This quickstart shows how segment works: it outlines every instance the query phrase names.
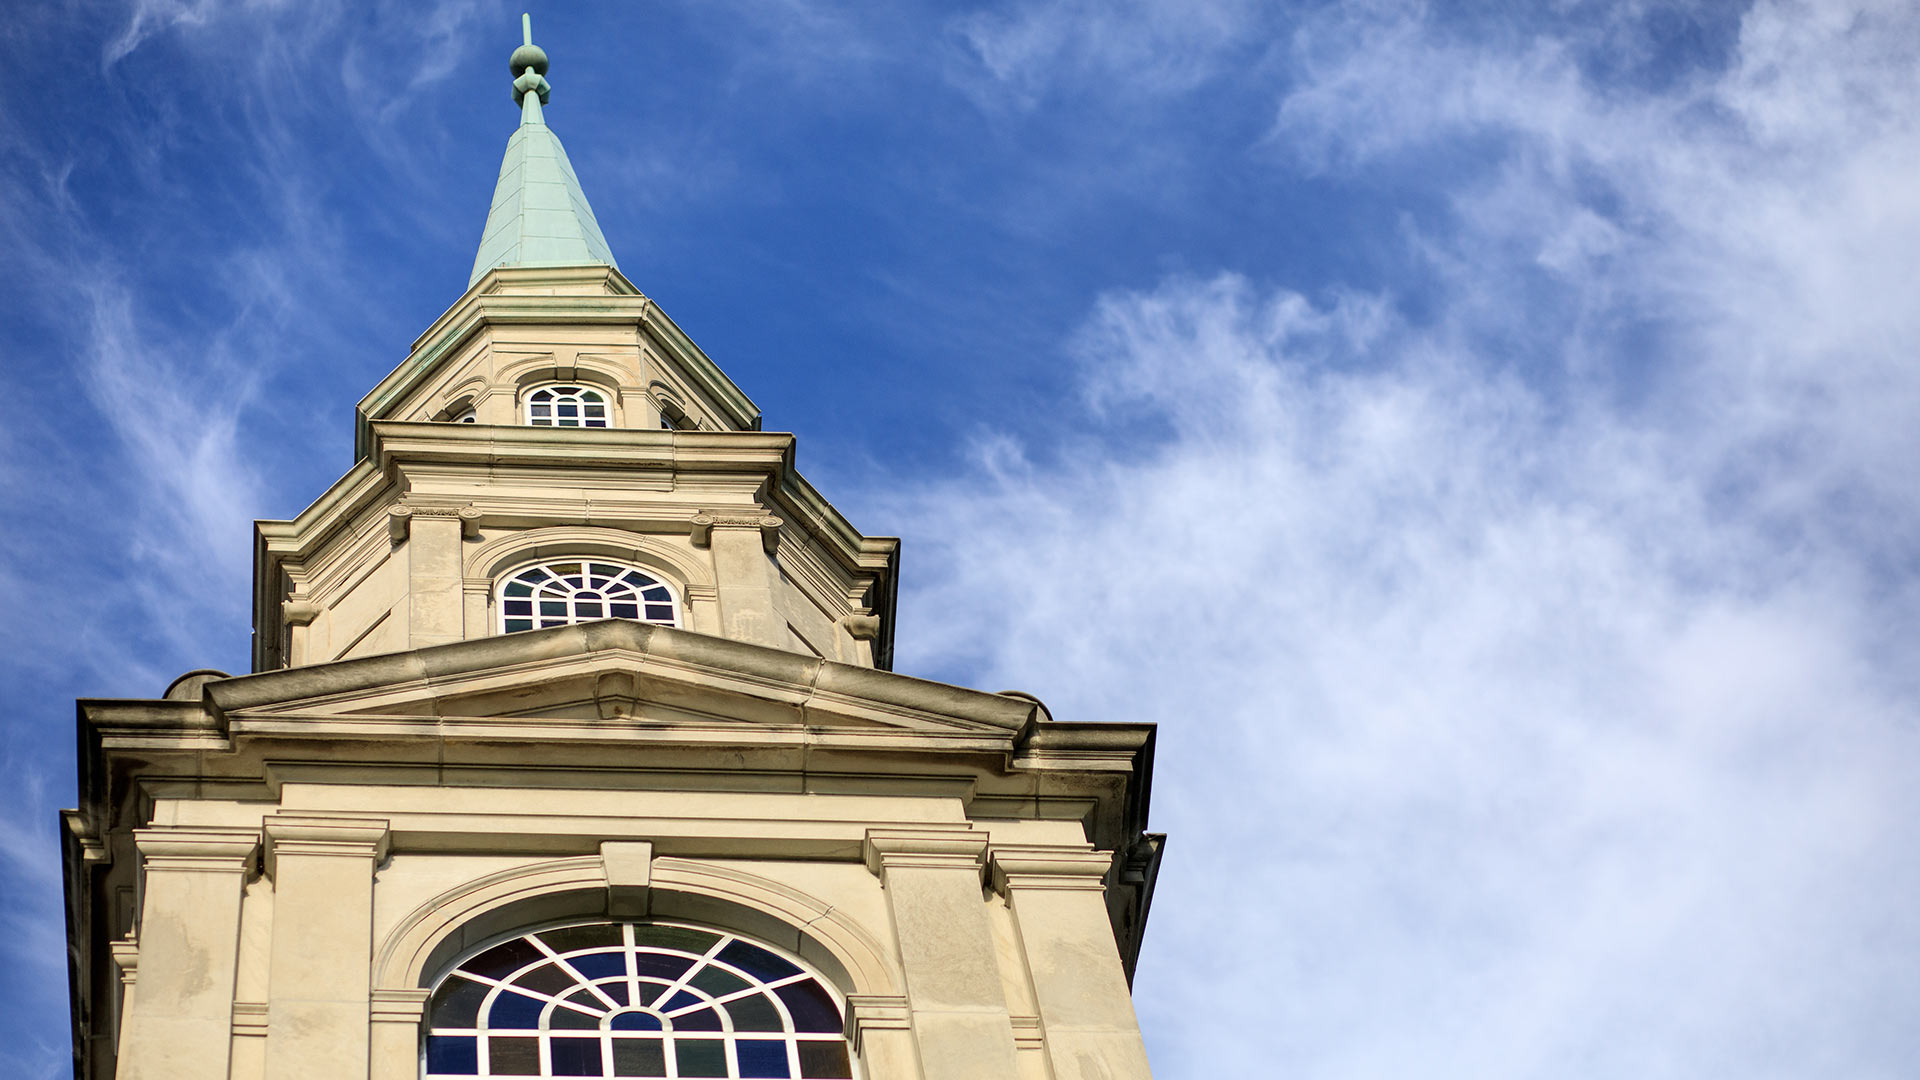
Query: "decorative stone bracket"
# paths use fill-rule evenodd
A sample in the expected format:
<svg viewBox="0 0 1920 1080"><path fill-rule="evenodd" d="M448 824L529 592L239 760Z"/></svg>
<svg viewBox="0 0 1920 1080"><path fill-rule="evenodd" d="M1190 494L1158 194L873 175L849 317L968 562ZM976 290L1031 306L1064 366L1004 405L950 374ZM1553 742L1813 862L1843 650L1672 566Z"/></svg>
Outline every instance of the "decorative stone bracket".
<svg viewBox="0 0 1920 1080"><path fill-rule="evenodd" d="M653 845L650 841L606 841L600 845L601 860L607 882L609 912L618 917L640 917L649 912Z"/></svg>
<svg viewBox="0 0 1920 1080"><path fill-rule="evenodd" d="M460 519L464 539L476 539L479 535L479 525L483 514L480 510L470 505L458 507L438 506L421 506L402 503L389 508L388 526L390 538L397 543L407 539L410 521L416 517L447 517Z"/></svg>
<svg viewBox="0 0 1920 1080"><path fill-rule="evenodd" d="M703 511L692 517L690 522L692 543L704 547L710 545L712 531L717 528L756 528L761 531L764 546L770 554L777 549L779 530L784 523L782 519L774 515L743 513L719 513Z"/></svg>
<svg viewBox="0 0 1920 1080"><path fill-rule="evenodd" d="M871 612L857 612L843 617L842 623L851 637L857 640L871 641L878 638L881 630L881 621L878 615Z"/></svg>
<svg viewBox="0 0 1920 1080"><path fill-rule="evenodd" d="M281 604L283 620L288 626L306 626L311 624L323 610L319 604L307 599L288 599Z"/></svg>

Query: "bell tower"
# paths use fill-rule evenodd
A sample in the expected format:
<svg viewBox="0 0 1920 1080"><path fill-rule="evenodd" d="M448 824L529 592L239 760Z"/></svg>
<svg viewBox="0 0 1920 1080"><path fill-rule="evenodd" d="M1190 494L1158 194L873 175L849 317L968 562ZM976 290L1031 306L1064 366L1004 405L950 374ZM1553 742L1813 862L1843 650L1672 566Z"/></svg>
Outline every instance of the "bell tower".
<svg viewBox="0 0 1920 1080"><path fill-rule="evenodd" d="M357 406L354 466L294 520L256 522L253 672L190 671L156 699L79 701L80 808L63 814L76 1077L157 1080L523 1076L1104 1080L1149 1076L1129 990L1163 838L1146 831L1154 727L1144 722L1054 719L1037 699L923 681L891 671L899 541L861 533L797 472L794 436L762 431L759 409L663 310L622 275L559 138L547 124L548 62L526 22L510 64L520 121L508 144L468 288Z"/></svg>

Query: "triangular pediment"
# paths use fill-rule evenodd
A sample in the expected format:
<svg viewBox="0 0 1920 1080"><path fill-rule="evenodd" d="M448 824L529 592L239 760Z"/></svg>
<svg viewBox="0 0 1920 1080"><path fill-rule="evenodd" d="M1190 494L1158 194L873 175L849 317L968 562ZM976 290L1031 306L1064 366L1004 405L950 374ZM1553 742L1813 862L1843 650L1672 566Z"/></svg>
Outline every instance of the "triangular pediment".
<svg viewBox="0 0 1920 1080"><path fill-rule="evenodd" d="M229 717L446 718L513 721L628 720L641 724L738 724L797 728L874 729L929 733L1011 735L1033 723L1036 706L1031 700L976 691L667 627L618 620L486 638L368 658L269 672L212 682L205 690L209 703Z"/></svg>

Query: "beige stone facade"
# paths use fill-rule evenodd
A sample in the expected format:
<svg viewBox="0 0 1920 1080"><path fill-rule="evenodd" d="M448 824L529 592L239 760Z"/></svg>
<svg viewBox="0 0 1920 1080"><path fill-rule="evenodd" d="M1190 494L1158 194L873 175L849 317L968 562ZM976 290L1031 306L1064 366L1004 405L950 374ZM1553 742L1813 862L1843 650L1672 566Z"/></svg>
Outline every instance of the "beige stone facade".
<svg viewBox="0 0 1920 1080"><path fill-rule="evenodd" d="M426 1034L458 964L535 930L580 923L699 928L758 944L826 986L840 1026L754 1045L839 1055L866 1080L1146 1078L1149 1072L1128 989L1162 841L1145 830L1154 732L1150 723L1057 721L1034 699L930 683L890 672L898 542L857 532L796 472L793 436L759 431L759 411L678 327L610 265L490 268L359 405L358 464L295 520L257 523L254 673L186 675L159 700L80 701L81 807L64 815L78 1078L417 1080L428 1067ZM671 595L671 617L588 619L510 633L504 583L523 568L568 560L637 569ZM612 1065L562 1066L554 1032L447 1036L451 1075L486 1075L515 1040L539 1047L536 1075L615 1075ZM529 394L551 385L593 388L608 411L604 428L528 426ZM622 1018L667 1027L669 1058L689 1013L628 1002L623 988L593 1037L625 1051L646 1040L611 1031ZM725 1069L679 1075L788 1075L749 1064L745 1038L729 1027Z"/></svg>

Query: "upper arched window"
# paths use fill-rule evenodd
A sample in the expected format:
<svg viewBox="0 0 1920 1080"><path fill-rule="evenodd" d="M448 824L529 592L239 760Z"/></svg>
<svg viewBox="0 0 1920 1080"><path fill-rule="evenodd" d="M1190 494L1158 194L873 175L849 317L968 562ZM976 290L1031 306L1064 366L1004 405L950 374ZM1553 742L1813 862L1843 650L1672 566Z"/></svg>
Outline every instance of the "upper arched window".
<svg viewBox="0 0 1920 1080"><path fill-rule="evenodd" d="M563 1077L850 1078L853 1074L839 998L795 959L760 944L717 930L652 921L578 923L525 934L478 952L442 979L431 996L425 1019L424 1075L428 1078L486 1076Z"/></svg>
<svg viewBox="0 0 1920 1080"><path fill-rule="evenodd" d="M508 633L611 618L629 619L673 626L680 626L679 605L672 588L652 574L627 565L599 560L568 560L540 564L517 570L500 581L498 599L501 631Z"/></svg>
<svg viewBox="0 0 1920 1080"><path fill-rule="evenodd" d="M606 393L598 389L577 384L553 384L539 387L528 393L525 399L525 419L528 426L608 428L610 412Z"/></svg>

